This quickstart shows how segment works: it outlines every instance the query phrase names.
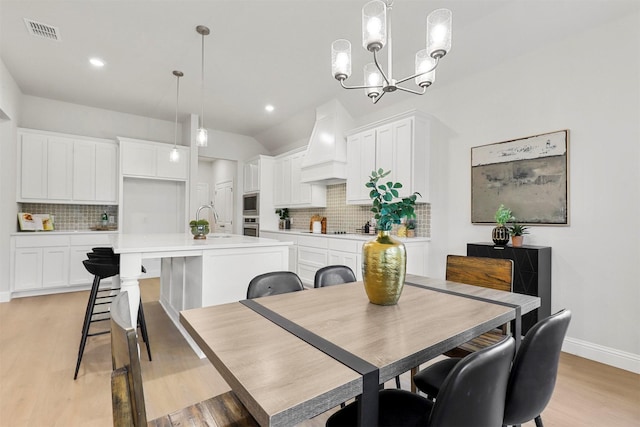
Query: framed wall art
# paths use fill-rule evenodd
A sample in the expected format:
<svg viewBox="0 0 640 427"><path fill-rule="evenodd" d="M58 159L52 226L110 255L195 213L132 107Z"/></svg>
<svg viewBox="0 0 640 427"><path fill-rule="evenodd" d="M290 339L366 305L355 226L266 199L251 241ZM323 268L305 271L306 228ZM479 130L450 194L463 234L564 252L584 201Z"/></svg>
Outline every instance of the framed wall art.
<svg viewBox="0 0 640 427"><path fill-rule="evenodd" d="M494 215L498 207L503 204L510 209L518 222L527 224L568 225L568 129L544 134L471 148L471 211L472 223L495 223Z"/></svg>

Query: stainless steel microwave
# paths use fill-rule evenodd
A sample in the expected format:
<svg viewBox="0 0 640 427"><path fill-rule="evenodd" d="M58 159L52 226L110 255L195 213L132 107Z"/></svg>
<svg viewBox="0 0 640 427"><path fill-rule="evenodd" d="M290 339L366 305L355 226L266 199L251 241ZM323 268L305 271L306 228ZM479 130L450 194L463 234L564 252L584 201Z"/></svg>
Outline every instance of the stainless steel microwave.
<svg viewBox="0 0 640 427"><path fill-rule="evenodd" d="M259 214L259 193L248 193L243 195L243 215L246 216L253 216L251 215L258 216Z"/></svg>

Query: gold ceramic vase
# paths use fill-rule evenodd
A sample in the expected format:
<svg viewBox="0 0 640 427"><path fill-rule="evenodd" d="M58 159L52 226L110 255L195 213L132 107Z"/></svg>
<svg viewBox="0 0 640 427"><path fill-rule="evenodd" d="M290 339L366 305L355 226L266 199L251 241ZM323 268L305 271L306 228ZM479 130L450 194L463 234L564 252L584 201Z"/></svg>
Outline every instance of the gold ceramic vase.
<svg viewBox="0 0 640 427"><path fill-rule="evenodd" d="M363 256L362 271L365 290L371 303L381 305L392 305L396 304L402 292L406 274L406 250L403 243L391 238L389 231L378 231L377 239L366 242L363 246Z"/></svg>

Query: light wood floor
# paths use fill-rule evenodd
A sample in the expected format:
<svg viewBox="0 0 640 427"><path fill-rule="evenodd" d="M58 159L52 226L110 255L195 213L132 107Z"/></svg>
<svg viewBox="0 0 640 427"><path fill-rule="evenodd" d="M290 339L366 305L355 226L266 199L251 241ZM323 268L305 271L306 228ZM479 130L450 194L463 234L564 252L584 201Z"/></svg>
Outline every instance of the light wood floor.
<svg viewBox="0 0 640 427"><path fill-rule="evenodd" d="M108 334L89 339L77 381L73 377L81 328L88 291L17 299L0 304L0 426L112 426L110 392L110 339ZM151 342L153 362L149 362L142 349L142 366L148 418L152 419L230 389L206 359L198 359L166 316L158 301L159 286L156 278L141 282L144 307ZM631 373L566 354L562 354L560 373L553 398L543 415L545 426L640 426L640 376ZM324 425L326 414L304 424L311 426ZM403 388L407 389L409 377L405 375Z"/></svg>

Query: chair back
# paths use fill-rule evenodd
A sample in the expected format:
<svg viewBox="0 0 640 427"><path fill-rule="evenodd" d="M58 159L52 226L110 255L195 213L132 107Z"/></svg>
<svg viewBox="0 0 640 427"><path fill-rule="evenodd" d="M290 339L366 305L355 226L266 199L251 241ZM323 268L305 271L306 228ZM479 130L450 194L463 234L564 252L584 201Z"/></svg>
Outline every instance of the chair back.
<svg viewBox="0 0 640 427"><path fill-rule="evenodd" d="M437 397L429 418L428 426L455 426L459 427L494 426L502 426L510 364L514 356L515 346L514 338L507 337L498 343L470 354L460 361L448 374Z"/></svg>
<svg viewBox="0 0 640 427"><path fill-rule="evenodd" d="M571 319L571 311L563 310L540 321L529 330L523 340L513 364L509 380L506 402L504 424L511 425L524 424L540 415L550 400L554 389L562 344Z"/></svg>
<svg viewBox="0 0 640 427"><path fill-rule="evenodd" d="M147 425L141 370L138 349L136 330L131 324L128 294L126 291L118 294L111 304L111 345L113 372L111 378L113 418L114 427L141 427Z"/></svg>
<svg viewBox="0 0 640 427"><path fill-rule="evenodd" d="M350 267L342 265L331 265L322 268L317 271L314 278L314 288L318 288L351 282L355 282L356 278L354 272Z"/></svg>
<svg viewBox="0 0 640 427"><path fill-rule="evenodd" d="M446 269L446 280L472 285L512 292L513 276L513 261L509 259L499 259L479 257L448 255Z"/></svg>
<svg viewBox="0 0 640 427"><path fill-rule="evenodd" d="M263 274L256 276L250 282L247 291L247 299L251 299L265 296L274 295L304 290L303 284L297 274L287 271L277 271Z"/></svg>

